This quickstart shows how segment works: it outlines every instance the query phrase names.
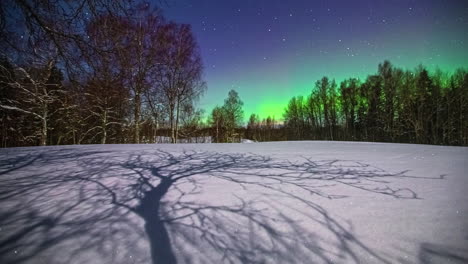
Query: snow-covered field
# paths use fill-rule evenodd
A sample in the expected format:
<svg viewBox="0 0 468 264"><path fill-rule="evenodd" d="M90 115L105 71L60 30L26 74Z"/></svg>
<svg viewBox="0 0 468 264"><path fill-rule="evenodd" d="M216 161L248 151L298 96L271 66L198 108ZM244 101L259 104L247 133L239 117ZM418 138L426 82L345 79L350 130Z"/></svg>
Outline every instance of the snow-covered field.
<svg viewBox="0 0 468 264"><path fill-rule="evenodd" d="M419 145L336 142L279 142L275 143L225 144L138 145L73 146L0 149L0 263L284 263L468 263L468 148Z"/></svg>

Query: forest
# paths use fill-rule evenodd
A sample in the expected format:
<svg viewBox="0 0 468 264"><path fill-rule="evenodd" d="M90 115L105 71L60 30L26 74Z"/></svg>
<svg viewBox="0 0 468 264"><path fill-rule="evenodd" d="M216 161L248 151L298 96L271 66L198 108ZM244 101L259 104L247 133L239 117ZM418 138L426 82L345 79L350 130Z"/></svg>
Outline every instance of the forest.
<svg viewBox="0 0 468 264"><path fill-rule="evenodd" d="M271 117L261 120L255 113L250 116L246 132L249 137L256 140L334 140L408 143L454 145L468 145L468 72L464 69L458 69L452 74L437 70L432 74L422 65L411 71L403 70L393 66L388 60L378 65L377 73L370 75L363 81L355 78L351 78L338 83L333 79L325 77L317 81L309 94L305 96L298 96L291 98L284 112L282 126Z"/></svg>
<svg viewBox="0 0 468 264"><path fill-rule="evenodd" d="M160 128L168 130L173 143L186 132L185 128L199 123L201 113L194 104L207 88L201 77L203 68L198 47L190 26L165 20L158 9L148 3L138 3L126 1L50 1L46 2L2 1L3 20L2 25L0 73L1 145L5 147L33 145L83 144L100 143L150 143Z"/></svg>
<svg viewBox="0 0 468 264"><path fill-rule="evenodd" d="M245 123L242 98L234 89L230 91L223 104L207 112L196 105L208 88L203 78L203 64L198 45L190 25L167 21L158 8L147 3L132 4L126 1L36 1L32 2L7 0L0 3L1 20L0 31L0 129L1 147L78 144L116 144L125 143L238 142L247 139L258 141L301 140L336 140L394 142L468 146L468 72L461 68L450 74L439 69L430 73L423 65L411 70L402 70L385 61L378 66L377 73L369 75L365 80L350 78L339 83L331 77L324 77L311 86L309 94L293 97L285 107L283 116L264 118L252 113Z"/></svg>

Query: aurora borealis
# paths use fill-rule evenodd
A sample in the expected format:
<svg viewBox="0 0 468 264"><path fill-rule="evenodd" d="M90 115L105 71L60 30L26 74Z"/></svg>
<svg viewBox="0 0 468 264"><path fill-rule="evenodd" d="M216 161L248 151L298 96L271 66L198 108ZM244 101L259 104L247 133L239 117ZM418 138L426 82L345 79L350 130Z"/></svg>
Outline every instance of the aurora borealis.
<svg viewBox="0 0 468 264"><path fill-rule="evenodd" d="M377 71L377 64L389 59L397 68L412 69L422 64L432 71L438 66L445 71L452 71L459 67L466 67L468 60L468 1L402 0L391 1L373 0L340 1L258 0L219 1L215 0L178 0L169 3L163 10L167 18L178 22L191 24L199 44L205 67L205 79L208 85L208 90L201 100L199 106L209 112L216 105L221 105L230 88L237 90L244 103L245 119L253 112L265 118L269 114L281 119L286 102L294 95L309 95L316 81L323 76L335 78L337 82L349 77L363 78Z"/></svg>

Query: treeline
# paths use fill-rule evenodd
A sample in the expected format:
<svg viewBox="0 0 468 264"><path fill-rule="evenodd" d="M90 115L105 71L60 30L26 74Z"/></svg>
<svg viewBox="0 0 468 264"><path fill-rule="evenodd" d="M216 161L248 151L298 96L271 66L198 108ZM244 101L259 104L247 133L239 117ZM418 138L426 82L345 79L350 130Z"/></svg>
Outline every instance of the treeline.
<svg viewBox="0 0 468 264"><path fill-rule="evenodd" d="M270 118L261 123L256 116L252 114L246 133L248 138L256 140L327 140L371 141L451 145L468 145L468 72L460 68L450 75L437 69L432 75L422 65L413 71L406 71L392 66L390 62L386 61L379 65L377 74L371 75L363 82L354 78L345 80L338 84L332 79L324 77L316 83L310 94L306 96L298 96L291 98L284 112L284 123L280 125ZM266 138L257 135L261 133L266 134Z"/></svg>
<svg viewBox="0 0 468 264"><path fill-rule="evenodd" d="M197 101L207 89L202 77L203 66L198 47L190 26L165 20L159 9L145 2L126 0L29 1L19 0L3 0L0 6L0 147L40 145L118 143L193 142L239 142L244 138L260 141L289 140L351 140L456 145L468 145L468 73L463 68L450 75L438 70L431 74L422 66L410 72L394 67L387 61L379 65L377 73L369 76L363 81L351 78L338 84L334 80L324 77L316 83L309 95L293 97L288 103L283 117L261 119L253 113L245 126L241 100L235 90L230 91L223 105L215 107L209 115L207 122L203 122L204 111L196 107Z"/></svg>
<svg viewBox="0 0 468 264"><path fill-rule="evenodd" d="M158 136L168 136L173 144L181 137L191 137L196 134L200 125L203 112L196 108L196 102L206 89L202 76L203 67L198 47L190 26L166 21L157 8L141 1L118 0L114 1L101 0L97 1L82 0L76 1L28 1L6 0L0 2L1 31L0 38L0 138L2 147L36 145L155 142ZM158 135L159 129L165 135Z"/></svg>

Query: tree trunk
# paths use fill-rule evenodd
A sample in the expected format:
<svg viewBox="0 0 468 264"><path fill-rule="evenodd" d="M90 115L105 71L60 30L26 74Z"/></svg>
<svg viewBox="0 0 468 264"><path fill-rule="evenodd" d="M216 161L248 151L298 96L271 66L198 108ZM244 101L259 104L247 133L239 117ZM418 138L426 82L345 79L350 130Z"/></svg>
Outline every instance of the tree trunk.
<svg viewBox="0 0 468 264"><path fill-rule="evenodd" d="M170 120L171 136L171 143L175 143L175 138L174 121L174 105L171 105L170 108Z"/></svg>
<svg viewBox="0 0 468 264"><path fill-rule="evenodd" d="M77 144L76 143L76 132L74 127L72 131L73 137L73 145Z"/></svg>
<svg viewBox="0 0 468 264"><path fill-rule="evenodd" d="M157 135L159 134L157 134L159 127L159 119L156 115L155 120L156 118L156 125L155 129L154 136L155 143L157 143Z"/></svg>
<svg viewBox="0 0 468 264"><path fill-rule="evenodd" d="M47 132L48 126L47 122L48 114L47 105L44 105L43 108L42 123L41 134L40 145L42 146L46 146L47 144Z"/></svg>
<svg viewBox="0 0 468 264"><path fill-rule="evenodd" d="M216 143L219 143L219 122L217 119L216 124Z"/></svg>
<svg viewBox="0 0 468 264"><path fill-rule="evenodd" d="M135 105L134 114L135 124L134 139L134 143L139 144L140 142L140 121L141 103L141 97L139 92L137 91L135 94Z"/></svg>
<svg viewBox="0 0 468 264"><path fill-rule="evenodd" d="M179 125L179 121L180 105L180 100L177 101L176 115L175 132L175 143L179 142L178 141Z"/></svg>
<svg viewBox="0 0 468 264"><path fill-rule="evenodd" d="M106 144L107 133L107 129L106 125L107 121L107 111L104 111L103 121L102 124L102 130L103 136L102 134L101 144Z"/></svg>

